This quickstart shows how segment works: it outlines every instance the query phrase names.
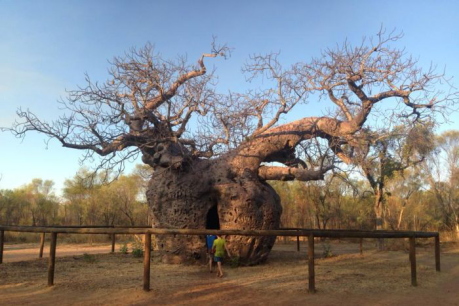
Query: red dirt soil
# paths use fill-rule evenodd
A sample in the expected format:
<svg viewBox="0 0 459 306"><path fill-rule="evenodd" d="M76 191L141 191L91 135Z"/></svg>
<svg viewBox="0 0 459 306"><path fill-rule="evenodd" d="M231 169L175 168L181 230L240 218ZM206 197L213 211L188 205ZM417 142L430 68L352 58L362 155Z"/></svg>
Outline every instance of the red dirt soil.
<svg viewBox="0 0 459 306"><path fill-rule="evenodd" d="M296 252L296 245L277 243L267 264L251 267L230 268L228 263L224 265L225 278L220 279L209 273L206 266L189 266L167 265L160 263L154 257L151 267L151 292L142 291L143 258L136 258L129 254L101 254L81 256L76 254L105 253L110 250L110 246L98 246L58 245L56 265L55 287L47 288L47 258L37 260L38 248L31 245L7 246L4 253L5 263L0 266L0 305L204 305L349 305L459 305L459 246L442 246L442 273L435 272L434 253L431 245L417 247L418 277L418 287L411 287L408 254L406 250L378 252L372 248L373 242L366 242L364 256L358 255L358 243L329 243L334 257L322 258L324 247L322 243L316 244L316 280L317 294L307 293L308 278L306 244L302 244L301 252ZM26 261L13 261L19 258Z"/></svg>

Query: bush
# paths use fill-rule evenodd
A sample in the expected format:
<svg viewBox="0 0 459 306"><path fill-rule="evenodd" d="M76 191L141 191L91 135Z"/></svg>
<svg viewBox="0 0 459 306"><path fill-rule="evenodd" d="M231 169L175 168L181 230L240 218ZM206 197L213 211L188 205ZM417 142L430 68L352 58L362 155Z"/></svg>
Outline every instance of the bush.
<svg viewBox="0 0 459 306"><path fill-rule="evenodd" d="M96 262L96 258L95 256L90 254L84 253L83 256L83 261L84 261L88 263L94 263Z"/></svg>
<svg viewBox="0 0 459 306"><path fill-rule="evenodd" d="M123 244L122 244L120 248L120 252L123 254L127 254L128 252L128 247L126 243L125 243Z"/></svg>
<svg viewBox="0 0 459 306"><path fill-rule="evenodd" d="M134 257L142 257L143 255L143 248L142 244L136 241L132 245L132 253Z"/></svg>
<svg viewBox="0 0 459 306"><path fill-rule="evenodd" d="M322 254L324 258L328 258L333 256L332 249L331 245L327 242L326 241L323 245L323 252Z"/></svg>
<svg viewBox="0 0 459 306"><path fill-rule="evenodd" d="M240 263L240 258L237 256L235 256L230 258L230 266L231 268L235 268L239 267Z"/></svg>

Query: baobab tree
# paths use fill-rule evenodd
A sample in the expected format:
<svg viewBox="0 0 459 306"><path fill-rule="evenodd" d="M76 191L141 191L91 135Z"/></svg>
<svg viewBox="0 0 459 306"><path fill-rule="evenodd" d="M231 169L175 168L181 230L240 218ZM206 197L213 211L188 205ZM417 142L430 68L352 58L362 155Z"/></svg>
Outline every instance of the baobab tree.
<svg viewBox="0 0 459 306"><path fill-rule="evenodd" d="M283 68L277 54L253 55L243 69L249 80L262 76L270 85L264 90L259 89L241 93L222 94L216 90L214 73L207 70L206 61L216 57L227 57L230 48L213 43L211 52L203 54L195 64L189 64L185 58L165 60L149 45L113 59L107 82L95 84L88 76L86 86L70 92L66 100L60 102L67 111L55 122L45 122L29 111L18 110L19 119L11 130L20 138L32 131L39 132L59 141L64 147L86 151L84 159L100 155L100 167L112 167L140 154L144 163L152 167L153 173L146 193L154 227L167 228L274 229L278 228L282 210L279 197L267 180L319 180L335 166L329 158L321 158L317 164L302 161L295 153L299 144L319 138L327 142L334 155L344 161L349 161L354 149L360 147L365 140L363 131L371 130L372 122L370 115L375 108L394 107L394 102L399 103L394 121L400 116L417 120L447 106L457 98L455 94L436 91L436 85L445 78L431 69L425 71L417 67L417 62L402 51L389 46L401 36L381 32L373 39L364 40L361 45L354 47L347 43L323 52L322 56L307 63L297 63L288 68ZM157 246L167 262L177 262L200 257L204 250L204 239L200 237L157 237ZM228 237L231 253L239 256L242 263L255 264L265 260L274 243L274 237L235 237ZM307 117L285 124L279 124L279 119L299 104L307 102L311 93L319 93L322 99L328 99L337 107L325 116ZM198 122L197 127L189 122Z"/></svg>

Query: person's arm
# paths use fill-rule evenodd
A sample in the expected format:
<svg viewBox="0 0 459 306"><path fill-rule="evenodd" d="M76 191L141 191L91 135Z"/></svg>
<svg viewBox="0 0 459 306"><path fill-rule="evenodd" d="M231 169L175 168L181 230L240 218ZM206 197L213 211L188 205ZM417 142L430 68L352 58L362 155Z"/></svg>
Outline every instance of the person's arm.
<svg viewBox="0 0 459 306"><path fill-rule="evenodd" d="M216 251L216 246L215 242L216 240L213 241L212 252L215 253Z"/></svg>
<svg viewBox="0 0 459 306"><path fill-rule="evenodd" d="M230 251L229 250L226 244L226 242L224 246L227 253L230 258L231 256Z"/></svg>

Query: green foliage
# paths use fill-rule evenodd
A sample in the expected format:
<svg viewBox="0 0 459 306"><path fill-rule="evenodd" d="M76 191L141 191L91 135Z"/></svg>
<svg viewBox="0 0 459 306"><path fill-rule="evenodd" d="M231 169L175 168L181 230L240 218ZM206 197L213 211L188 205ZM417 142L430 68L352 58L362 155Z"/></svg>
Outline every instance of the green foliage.
<svg viewBox="0 0 459 306"><path fill-rule="evenodd" d="M87 263L95 263L97 261L95 256L90 254L84 253L83 256L83 261Z"/></svg>
<svg viewBox="0 0 459 306"><path fill-rule="evenodd" d="M347 182L327 175L325 181L311 182L269 182L280 196L283 209L283 213L281 217L281 227L288 227L319 228L330 228L371 229L373 220L372 199L368 197L357 196L368 188L364 181L348 180Z"/></svg>
<svg viewBox="0 0 459 306"><path fill-rule="evenodd" d="M381 177L383 177L388 180L392 179L396 173L398 171L403 167L402 163L387 156L381 166L382 170L381 173Z"/></svg>
<svg viewBox="0 0 459 306"><path fill-rule="evenodd" d="M59 213L60 205L59 201L53 192L53 182L48 180L44 181L40 179L33 179L31 183L14 190L0 190L0 224L6 224L43 226L60 223Z"/></svg>
<svg viewBox="0 0 459 306"><path fill-rule="evenodd" d="M328 258L333 256L332 249L332 247L330 243L326 242L321 246L323 246L323 250L322 254L324 258Z"/></svg>
<svg viewBox="0 0 459 306"><path fill-rule="evenodd" d="M148 169L138 166L134 173L128 176L122 175L116 180L109 184L104 180L106 173L93 177L89 171L82 169L71 179L65 181L62 200L56 197L53 190L54 182L40 179L33 179L29 184L13 190L0 190L0 224L45 226L50 225L143 225L148 223L148 207L145 200L145 191L146 181L149 177Z"/></svg>
<svg viewBox="0 0 459 306"><path fill-rule="evenodd" d="M134 174L127 176L122 175L108 185L105 179L106 173L104 173L94 178L88 170L82 169L70 180L66 180L63 196L65 200L64 204L67 209L67 217L72 224L86 224L90 225L103 224L135 225L143 224L147 224L148 208L144 197L145 189L144 191L145 182L148 177L146 170L140 167Z"/></svg>
<svg viewBox="0 0 459 306"><path fill-rule="evenodd" d="M230 257L230 267L232 268L236 268L240 266L240 258L237 256L233 256L235 257Z"/></svg>
<svg viewBox="0 0 459 306"><path fill-rule="evenodd" d="M407 135L405 145L403 148L404 157L414 153L420 156L428 156L431 152L435 150L435 136L433 132L432 124L418 124L411 129Z"/></svg>
<svg viewBox="0 0 459 306"><path fill-rule="evenodd" d="M128 252L128 247L126 243L125 243L121 245L119 251L123 254L127 254Z"/></svg>
<svg viewBox="0 0 459 306"><path fill-rule="evenodd" d="M132 255L135 257L142 257L144 253L143 247L141 243L137 241L135 241L132 245Z"/></svg>

